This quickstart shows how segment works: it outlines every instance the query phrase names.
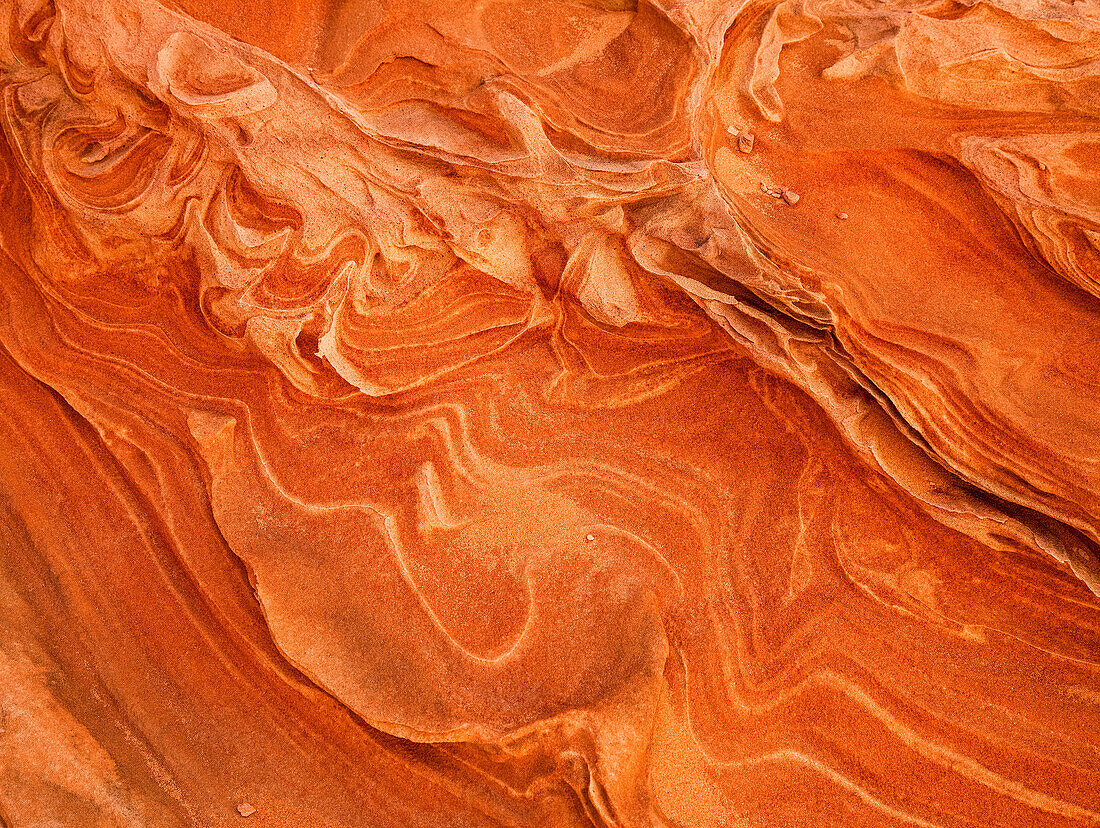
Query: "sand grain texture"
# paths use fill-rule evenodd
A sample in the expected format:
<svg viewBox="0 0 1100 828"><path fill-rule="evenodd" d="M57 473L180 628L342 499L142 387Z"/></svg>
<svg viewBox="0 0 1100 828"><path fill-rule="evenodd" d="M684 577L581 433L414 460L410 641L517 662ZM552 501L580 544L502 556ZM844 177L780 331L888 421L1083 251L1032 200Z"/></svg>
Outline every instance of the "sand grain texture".
<svg viewBox="0 0 1100 828"><path fill-rule="evenodd" d="M1054 0L748 0L357 0L302 3L126 0L6 0L0 61L0 826L555 827L1100 826L1100 4Z"/></svg>

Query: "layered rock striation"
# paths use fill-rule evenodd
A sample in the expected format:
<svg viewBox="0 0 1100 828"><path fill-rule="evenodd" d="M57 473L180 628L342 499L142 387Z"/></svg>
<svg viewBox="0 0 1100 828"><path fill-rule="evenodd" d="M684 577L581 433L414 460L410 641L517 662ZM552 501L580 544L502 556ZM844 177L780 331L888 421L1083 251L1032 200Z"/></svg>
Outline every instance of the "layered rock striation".
<svg viewBox="0 0 1100 828"><path fill-rule="evenodd" d="M0 58L0 818L5 826L692 826L1082 826L1100 824L1100 22L1100 5L1049 0L920 1L340 0L311 4L130 0L7 0Z"/></svg>

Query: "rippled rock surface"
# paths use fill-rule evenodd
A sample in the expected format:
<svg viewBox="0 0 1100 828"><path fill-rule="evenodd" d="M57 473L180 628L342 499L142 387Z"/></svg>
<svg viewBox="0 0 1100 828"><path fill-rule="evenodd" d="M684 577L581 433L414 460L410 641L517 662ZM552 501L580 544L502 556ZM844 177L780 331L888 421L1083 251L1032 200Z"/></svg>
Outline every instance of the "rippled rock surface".
<svg viewBox="0 0 1100 828"><path fill-rule="evenodd" d="M748 0L328 0L312 3L115 0L6 0L0 58L0 818L2 826L434 826L1084 826L1100 824L1100 9L1095 0Z"/></svg>

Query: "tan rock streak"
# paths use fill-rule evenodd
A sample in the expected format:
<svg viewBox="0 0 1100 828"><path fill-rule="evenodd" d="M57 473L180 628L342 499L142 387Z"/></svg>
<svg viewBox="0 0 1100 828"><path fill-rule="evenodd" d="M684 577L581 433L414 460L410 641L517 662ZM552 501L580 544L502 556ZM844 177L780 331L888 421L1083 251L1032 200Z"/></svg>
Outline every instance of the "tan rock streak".
<svg viewBox="0 0 1100 828"><path fill-rule="evenodd" d="M369 0L302 5L11 0L4 5L0 127L0 819L4 826L317 826L1071 826L1100 824L1100 10L1095 5L1003 0L970 3L470 1Z"/></svg>

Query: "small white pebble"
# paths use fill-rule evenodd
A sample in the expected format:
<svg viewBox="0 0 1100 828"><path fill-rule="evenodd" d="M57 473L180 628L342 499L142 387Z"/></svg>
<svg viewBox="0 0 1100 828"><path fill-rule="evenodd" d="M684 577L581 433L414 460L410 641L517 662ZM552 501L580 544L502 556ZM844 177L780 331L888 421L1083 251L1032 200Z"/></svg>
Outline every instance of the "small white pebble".
<svg viewBox="0 0 1100 828"><path fill-rule="evenodd" d="M243 817L248 817L255 813L258 810L248 803L242 803L237 806L238 813Z"/></svg>
<svg viewBox="0 0 1100 828"><path fill-rule="evenodd" d="M730 135L735 136L739 135L740 130L736 127L732 125L727 126L727 131Z"/></svg>
<svg viewBox="0 0 1100 828"><path fill-rule="evenodd" d="M592 542L595 540L595 536L593 534L589 534L585 537L587 542Z"/></svg>
<svg viewBox="0 0 1100 828"><path fill-rule="evenodd" d="M793 205L799 202L800 196L792 190L786 189L781 192L782 197L788 204Z"/></svg>
<svg viewBox="0 0 1100 828"><path fill-rule="evenodd" d="M836 214L836 217L841 220L847 220L849 217L847 213L841 212Z"/></svg>

